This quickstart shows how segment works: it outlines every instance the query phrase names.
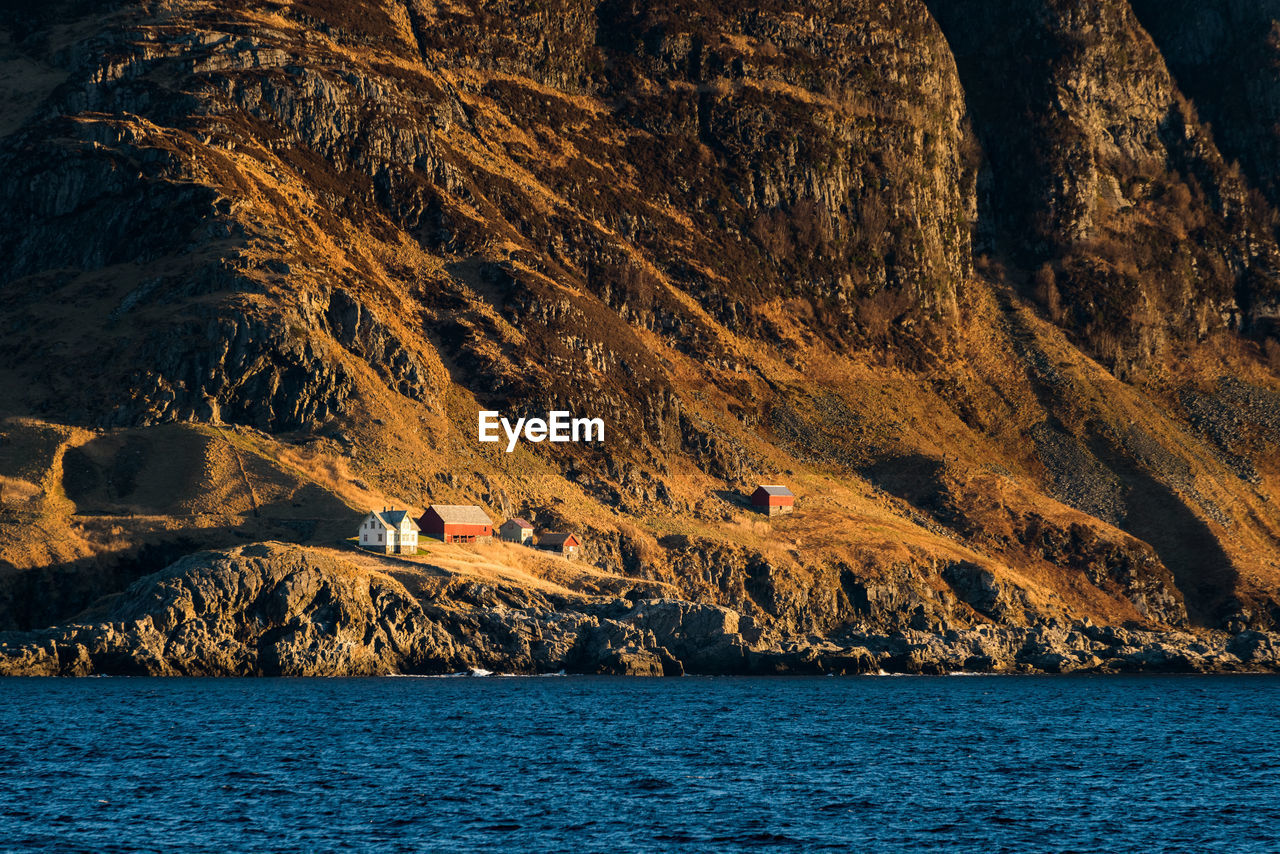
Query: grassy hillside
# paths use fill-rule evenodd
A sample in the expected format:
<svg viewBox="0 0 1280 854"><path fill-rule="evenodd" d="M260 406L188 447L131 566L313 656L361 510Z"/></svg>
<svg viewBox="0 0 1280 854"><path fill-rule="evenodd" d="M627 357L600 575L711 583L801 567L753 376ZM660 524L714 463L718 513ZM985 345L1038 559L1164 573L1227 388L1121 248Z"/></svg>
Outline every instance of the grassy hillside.
<svg viewBox="0 0 1280 854"><path fill-rule="evenodd" d="M724 4L321 2L149 4L127 1L100 8L66 1L22 9L0 38L0 104L33 105L0 126L0 485L0 628L51 625L189 551L272 540L339 549L369 507L469 503L585 536L585 559L572 584L596 591L591 573L738 610L789 636L1089 619L1102 624L1270 629L1280 625L1280 365L1268 325L1277 255L1273 208L1223 156L1125 1L1096 0L1098 26L1045 2L983 42L962 3ZM513 454L475 440L479 410L538 416L553 408L605 419L603 445L522 445ZM759 481L788 483L799 497L794 517L764 520L741 499ZM476 552L484 573L561 585L520 550Z"/></svg>

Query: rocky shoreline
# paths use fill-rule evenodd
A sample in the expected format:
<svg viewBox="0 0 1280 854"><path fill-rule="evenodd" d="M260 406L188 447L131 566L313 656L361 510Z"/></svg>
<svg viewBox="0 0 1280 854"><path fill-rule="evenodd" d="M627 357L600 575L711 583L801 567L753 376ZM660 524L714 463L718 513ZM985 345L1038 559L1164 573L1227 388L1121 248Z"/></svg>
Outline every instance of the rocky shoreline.
<svg viewBox="0 0 1280 854"><path fill-rule="evenodd" d="M0 632L0 675L344 676L488 671L511 674L566 672L642 676L784 674L1103 673L1152 672L1223 673L1280 671L1280 636L1261 632L1180 631L1160 632L1080 622L1023 627L991 625L935 633L909 630L791 638L774 637L768 625L724 607L669 598L569 597L500 588L473 580L449 580L434 594L416 596L391 576L357 570L332 558L281 544L263 544L190 556L97 604L72 624L31 632Z"/></svg>

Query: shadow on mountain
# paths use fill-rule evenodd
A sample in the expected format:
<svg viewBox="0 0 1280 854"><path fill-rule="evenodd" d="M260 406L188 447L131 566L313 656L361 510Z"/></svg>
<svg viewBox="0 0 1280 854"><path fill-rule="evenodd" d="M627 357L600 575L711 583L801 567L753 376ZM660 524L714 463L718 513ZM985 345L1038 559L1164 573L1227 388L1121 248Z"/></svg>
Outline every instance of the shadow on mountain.
<svg viewBox="0 0 1280 854"><path fill-rule="evenodd" d="M941 509L945 491L941 479L945 469L944 461L922 454L907 454L877 461L861 469L860 473L876 486L922 510L933 513Z"/></svg>
<svg viewBox="0 0 1280 854"><path fill-rule="evenodd" d="M122 591L139 578L160 571L174 562L206 547L190 537L180 536L146 544L140 548L115 551L49 566L10 570L0 577L0 631L28 631L66 623L103 597Z"/></svg>
<svg viewBox="0 0 1280 854"><path fill-rule="evenodd" d="M1197 517L1177 493L1152 475L1095 440L1093 451L1117 476L1125 488L1123 530L1153 546L1161 561L1170 571L1185 600L1189 617L1194 624L1216 627L1224 616L1223 610L1233 598L1240 576L1208 525Z"/></svg>

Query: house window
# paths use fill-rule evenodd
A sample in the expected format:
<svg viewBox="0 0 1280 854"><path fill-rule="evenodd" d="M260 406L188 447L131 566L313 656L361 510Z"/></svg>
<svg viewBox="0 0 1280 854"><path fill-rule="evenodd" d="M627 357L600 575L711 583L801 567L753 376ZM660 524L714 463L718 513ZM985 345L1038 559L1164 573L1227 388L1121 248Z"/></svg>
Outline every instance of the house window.
<svg viewBox="0 0 1280 854"><path fill-rule="evenodd" d="M379 543L383 542L383 534L379 532L378 539Z"/></svg>

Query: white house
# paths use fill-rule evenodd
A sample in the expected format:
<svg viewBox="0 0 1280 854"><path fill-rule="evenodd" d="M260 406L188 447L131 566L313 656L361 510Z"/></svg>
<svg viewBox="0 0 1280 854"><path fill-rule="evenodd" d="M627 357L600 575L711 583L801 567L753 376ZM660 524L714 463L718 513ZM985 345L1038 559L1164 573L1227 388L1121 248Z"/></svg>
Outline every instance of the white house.
<svg viewBox="0 0 1280 854"><path fill-rule="evenodd" d="M394 510L385 508L381 511L371 512L361 523L359 534L359 542L360 546L389 554L417 554L419 527L407 510Z"/></svg>

